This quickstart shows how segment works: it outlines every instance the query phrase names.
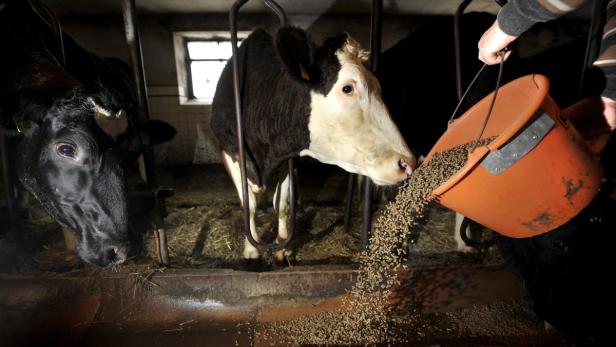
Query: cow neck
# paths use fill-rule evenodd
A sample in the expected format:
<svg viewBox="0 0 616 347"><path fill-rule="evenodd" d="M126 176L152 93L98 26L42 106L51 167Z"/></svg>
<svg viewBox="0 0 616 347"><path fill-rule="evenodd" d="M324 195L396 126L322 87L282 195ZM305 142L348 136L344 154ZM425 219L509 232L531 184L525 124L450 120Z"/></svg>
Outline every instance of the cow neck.
<svg viewBox="0 0 616 347"><path fill-rule="evenodd" d="M254 116L245 116L246 127L252 130L246 133L247 148L250 156L255 163L260 183L265 184L270 174L287 159L298 156L302 150L308 149L309 143L309 134L308 125L310 110L310 86L290 76L281 64L276 78L270 80L266 79L259 82L260 87L246 92L251 96L244 100L252 100L256 102L247 102L245 110L254 115L261 115L260 119ZM257 72L253 77L262 79Z"/></svg>

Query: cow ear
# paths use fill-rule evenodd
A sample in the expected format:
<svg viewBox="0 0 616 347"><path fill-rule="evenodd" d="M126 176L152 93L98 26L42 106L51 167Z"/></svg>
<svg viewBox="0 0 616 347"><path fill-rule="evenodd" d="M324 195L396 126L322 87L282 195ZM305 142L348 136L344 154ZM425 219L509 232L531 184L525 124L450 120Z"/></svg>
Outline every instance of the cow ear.
<svg viewBox="0 0 616 347"><path fill-rule="evenodd" d="M92 97L88 97L87 100L95 114L94 118L96 123L107 135L111 136L114 140L118 138L119 135L125 133L128 127L128 122L126 114L123 110L115 111L110 110L101 105Z"/></svg>
<svg viewBox="0 0 616 347"><path fill-rule="evenodd" d="M18 75L22 76L15 84L17 90L26 91L33 91L55 89L72 88L78 86L79 82L72 77L62 67L48 64L37 64L28 67L28 71L24 71L24 73L19 73Z"/></svg>
<svg viewBox="0 0 616 347"><path fill-rule="evenodd" d="M174 138L177 132L175 128L171 125L165 122L158 120L150 120L142 123L136 124L136 127L144 143L151 146L170 141L170 140Z"/></svg>
<svg viewBox="0 0 616 347"><path fill-rule="evenodd" d="M278 31L276 39L276 47L278 54L292 76L298 79L306 82L315 83L318 76L316 65L316 50L315 45L304 30L294 27L283 27Z"/></svg>

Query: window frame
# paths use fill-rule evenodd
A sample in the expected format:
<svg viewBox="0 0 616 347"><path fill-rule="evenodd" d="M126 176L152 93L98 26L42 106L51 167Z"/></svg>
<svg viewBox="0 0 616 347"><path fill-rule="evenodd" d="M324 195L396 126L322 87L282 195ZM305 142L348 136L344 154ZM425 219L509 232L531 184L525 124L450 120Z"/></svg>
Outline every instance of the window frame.
<svg viewBox="0 0 616 347"><path fill-rule="evenodd" d="M180 104L189 105L211 105L212 100L208 98L197 98L194 94L192 70L191 63L198 61L218 61L225 62L229 59L191 59L189 54L188 47L188 42L225 42L230 41L230 33L227 31L195 31L193 32L174 32L174 42L176 57L176 68L178 76L178 85L180 97ZM249 31L239 31L237 35L239 41L246 39L251 32Z"/></svg>

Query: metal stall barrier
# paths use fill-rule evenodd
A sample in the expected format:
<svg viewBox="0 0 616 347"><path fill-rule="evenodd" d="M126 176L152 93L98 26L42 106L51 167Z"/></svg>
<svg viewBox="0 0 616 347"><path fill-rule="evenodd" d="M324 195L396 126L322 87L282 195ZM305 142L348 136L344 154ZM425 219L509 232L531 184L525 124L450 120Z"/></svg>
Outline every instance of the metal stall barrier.
<svg viewBox="0 0 616 347"><path fill-rule="evenodd" d="M288 160L288 166L290 185L290 226L286 240L279 244L267 244L256 241L252 236L250 229L250 217L248 193L248 187L246 171L245 142L243 131L243 120L242 115L240 87L241 83L239 75L239 63L237 59L237 14L242 6L250 0L237 0L233 5L229 13L230 32L231 36L232 50L233 85L237 127L237 137L240 161L241 179L242 184L243 218L244 233L248 242L260 251L276 251L285 248L291 240L296 228L296 190L294 160L293 158ZM282 28L287 22L286 14L280 6L273 0L264 0L265 5L271 9L278 17Z"/></svg>
<svg viewBox="0 0 616 347"><path fill-rule="evenodd" d="M382 30L382 18L383 0L372 0L370 28L370 66L372 71L376 72L378 65L378 59L381 52ZM372 181L365 175L363 186L364 190L363 201L364 199L363 210L363 219L361 239L363 249L368 247L371 230L372 218ZM350 226L350 222L352 211L352 203L354 195L354 188L356 175L351 173L348 179L346 205L344 219L344 230L348 233Z"/></svg>
<svg viewBox="0 0 616 347"><path fill-rule="evenodd" d="M122 0L122 7L125 29L126 41L129 48L130 58L137 95L137 112L138 110L137 122L143 122L150 119L147 91L147 87L143 63L142 48L136 11L135 0ZM155 170L155 160L152 148L141 139L143 146L143 159L139 161L140 169L144 167L145 177L144 176L150 190L149 195L153 196L155 203L154 212L154 232L156 240L158 259L160 264L167 266L170 264L167 245L166 230L164 223L164 219L166 212L164 199L173 195L172 189L164 189L157 186ZM143 193L135 193L139 196Z"/></svg>

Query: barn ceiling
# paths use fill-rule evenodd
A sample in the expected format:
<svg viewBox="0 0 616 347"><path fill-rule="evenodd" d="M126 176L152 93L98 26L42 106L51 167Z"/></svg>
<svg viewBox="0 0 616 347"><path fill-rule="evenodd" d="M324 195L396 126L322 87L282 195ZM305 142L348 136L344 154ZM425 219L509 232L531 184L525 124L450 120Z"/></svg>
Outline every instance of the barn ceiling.
<svg viewBox="0 0 616 347"><path fill-rule="evenodd" d="M142 14L195 13L226 13L234 0L136 0L138 11ZM316 15L326 13L370 13L371 0L278 0L279 4L290 14L297 15ZM101 15L120 14L121 0L40 0L60 15ZM384 0L384 12L390 14L453 14L462 0ZM468 9L496 13L499 7L493 0L474 0ZM268 11L261 0L250 0L242 9L242 11L256 13Z"/></svg>

